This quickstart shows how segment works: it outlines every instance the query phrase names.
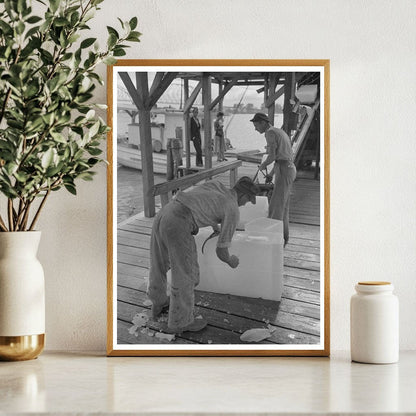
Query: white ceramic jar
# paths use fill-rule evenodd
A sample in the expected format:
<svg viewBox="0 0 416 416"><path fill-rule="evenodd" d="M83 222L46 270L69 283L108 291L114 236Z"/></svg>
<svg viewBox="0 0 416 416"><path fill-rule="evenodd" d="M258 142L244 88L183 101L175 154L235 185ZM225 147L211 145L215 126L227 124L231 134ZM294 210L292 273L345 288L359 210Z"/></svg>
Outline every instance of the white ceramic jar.
<svg viewBox="0 0 416 416"><path fill-rule="evenodd" d="M398 299L393 293L394 286L389 282L382 282L371 281L367 282L359 282L355 287L357 293L352 296L350 305L351 343L351 357L352 361L367 363L382 364L394 363L398 361L399 355L399 312Z"/></svg>

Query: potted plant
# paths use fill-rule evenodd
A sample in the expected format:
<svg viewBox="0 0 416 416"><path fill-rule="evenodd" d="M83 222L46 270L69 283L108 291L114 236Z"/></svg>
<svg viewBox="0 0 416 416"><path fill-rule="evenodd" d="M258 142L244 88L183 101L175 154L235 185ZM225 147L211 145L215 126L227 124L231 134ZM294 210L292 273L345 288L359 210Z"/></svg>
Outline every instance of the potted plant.
<svg viewBox="0 0 416 416"><path fill-rule="evenodd" d="M36 14L29 0L0 0L0 359L26 359L35 357L43 350L44 336L44 285L43 270L36 257L40 234L36 229L36 223L51 192L65 189L75 195L78 179L92 181L95 165L103 161L100 146L108 130L105 121L96 114L96 109L103 109L103 105L90 103L97 83L104 84L96 70L98 63L115 64L116 57L126 55L127 42L138 42L140 35L136 30L137 18L133 17L127 22L120 21L121 29L108 28L108 38L105 50L99 50L96 38L85 36L89 30L88 23L103 0L37 0Z"/></svg>

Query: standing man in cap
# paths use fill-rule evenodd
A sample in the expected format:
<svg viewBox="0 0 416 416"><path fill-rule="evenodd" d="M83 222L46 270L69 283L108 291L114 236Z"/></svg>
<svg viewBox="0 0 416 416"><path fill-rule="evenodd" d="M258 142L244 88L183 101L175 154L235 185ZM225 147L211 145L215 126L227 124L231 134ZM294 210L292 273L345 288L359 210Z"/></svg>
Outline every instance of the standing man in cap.
<svg viewBox="0 0 416 416"><path fill-rule="evenodd" d="M296 168L293 162L293 153L290 138L284 130L272 126L267 115L263 113L256 113L250 121L253 122L255 130L261 134L265 134L267 145L267 159L259 165L259 169L263 170L270 164L274 162L274 166L272 171L275 175L275 182L273 191L269 206L269 218L271 218L283 221L284 231L284 241L286 246L289 240L289 213L290 195L293 183L296 177Z"/></svg>
<svg viewBox="0 0 416 416"><path fill-rule="evenodd" d="M186 331L196 332L201 330L208 324L205 319L194 319L194 288L199 282L199 266L195 240L193 236L197 234L200 227L211 226L219 234L216 251L218 259L226 263L232 268L236 268L239 263L238 257L229 253L232 238L239 220L239 206L243 206L248 202L256 203L256 195L259 189L249 177L241 177L232 189L225 187L221 182L214 180L202 184L187 192L178 192L175 198L161 209L155 218L152 229L150 248L150 256L151 262L147 295L152 302L152 318L157 318L165 308L169 308L168 325L166 332L179 333ZM167 292L167 282L166 273L171 268L171 294L169 299Z"/></svg>

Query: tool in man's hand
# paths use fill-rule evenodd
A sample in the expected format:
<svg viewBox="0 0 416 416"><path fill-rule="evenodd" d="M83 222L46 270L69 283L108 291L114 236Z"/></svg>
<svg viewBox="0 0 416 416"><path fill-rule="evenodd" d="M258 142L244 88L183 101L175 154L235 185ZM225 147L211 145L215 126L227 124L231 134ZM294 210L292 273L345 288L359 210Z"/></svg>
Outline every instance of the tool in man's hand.
<svg viewBox="0 0 416 416"><path fill-rule="evenodd" d="M204 242L202 246L202 253L204 253L204 248L207 242L208 241L213 238L219 235L221 231L215 230Z"/></svg>

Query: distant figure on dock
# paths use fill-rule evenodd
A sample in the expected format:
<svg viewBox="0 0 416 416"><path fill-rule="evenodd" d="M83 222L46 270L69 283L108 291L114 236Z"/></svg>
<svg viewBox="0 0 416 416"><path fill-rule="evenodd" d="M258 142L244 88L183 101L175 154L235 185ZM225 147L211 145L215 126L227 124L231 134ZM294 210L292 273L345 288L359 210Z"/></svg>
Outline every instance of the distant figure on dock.
<svg viewBox="0 0 416 416"><path fill-rule="evenodd" d="M239 220L239 206L243 206L248 202L256 203L256 195L259 189L249 177L241 177L232 189L225 187L220 181L212 180L198 186L187 192L179 191L174 199L162 208L155 218L152 229L150 248L150 267L149 282L147 294L152 303L152 316L155 320L165 309L169 308L168 325L164 330L170 333L179 333L187 331L197 332L203 329L208 323L204 318L194 319L194 288L199 284L199 268L197 251L194 237L198 232L200 227L211 226L219 236L216 251L218 259L226 263L232 268L237 268L240 260L234 255L230 255L229 248ZM167 278L166 273L171 268L171 296L167 296Z"/></svg>
<svg viewBox="0 0 416 416"><path fill-rule="evenodd" d="M196 154L196 166L203 167L201 140L201 135L200 130L201 126L200 122L198 118L198 108L194 107L192 111L192 115L190 125L191 137L191 141L193 142Z"/></svg>
<svg viewBox="0 0 416 416"><path fill-rule="evenodd" d="M227 161L224 154L226 149L224 133L224 113L222 112L218 112L216 118L214 122L215 138L215 151L217 154L217 160L218 162Z"/></svg>
<svg viewBox="0 0 416 416"><path fill-rule="evenodd" d="M256 113L250 121L253 122L255 130L261 134L265 133L265 137L267 142L267 159L259 165L259 169L263 170L270 164L274 162L274 166L271 173L275 175L274 187L269 206L269 218L271 218L283 221L284 231L284 241L286 246L289 240L289 215L290 195L293 184L296 177L296 168L293 162L293 153L290 139L284 130L272 126L267 115L263 113Z"/></svg>

